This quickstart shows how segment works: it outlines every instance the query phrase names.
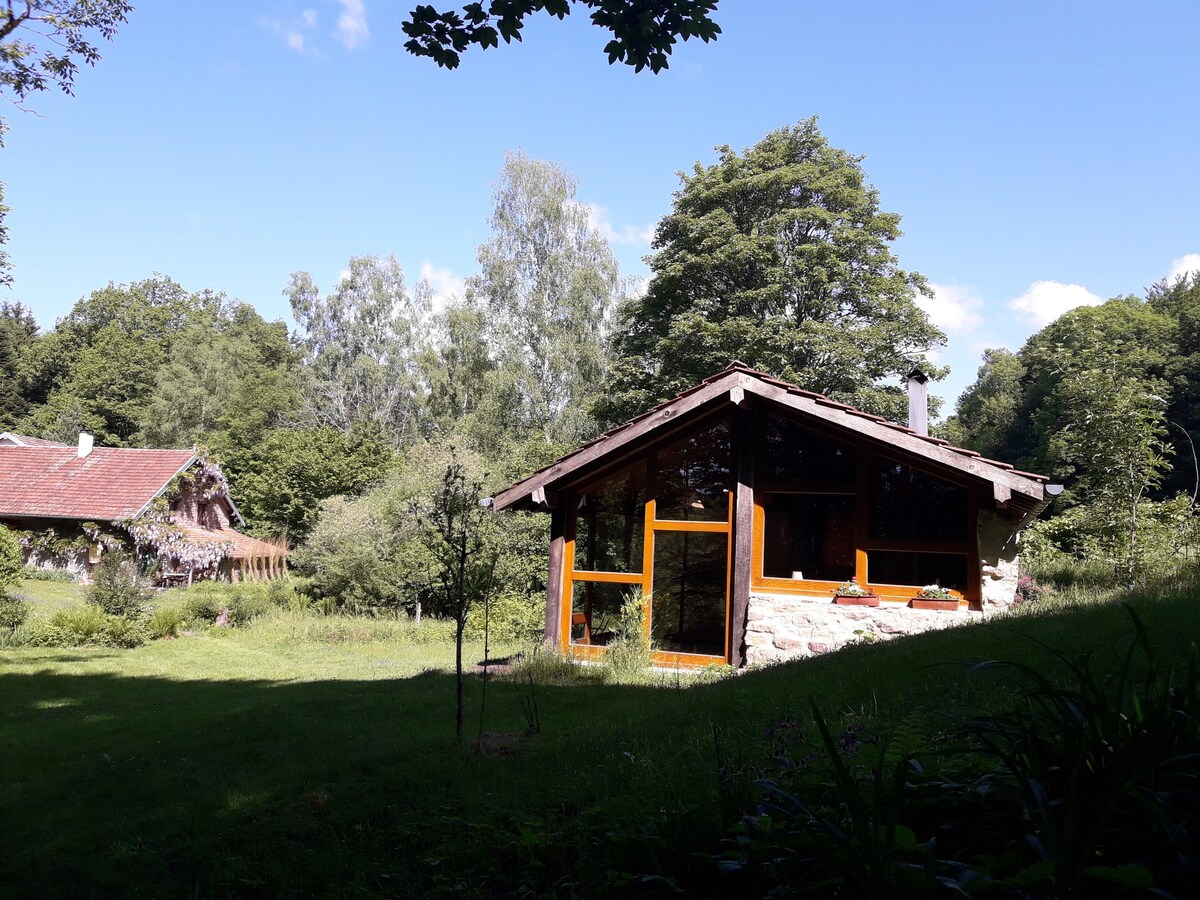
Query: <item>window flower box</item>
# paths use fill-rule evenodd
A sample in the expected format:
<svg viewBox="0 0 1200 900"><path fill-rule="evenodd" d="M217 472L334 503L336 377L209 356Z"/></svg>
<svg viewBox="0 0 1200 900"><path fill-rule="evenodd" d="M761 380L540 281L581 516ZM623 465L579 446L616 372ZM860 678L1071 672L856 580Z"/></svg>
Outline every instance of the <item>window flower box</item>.
<svg viewBox="0 0 1200 900"><path fill-rule="evenodd" d="M910 602L911 608L916 609L943 611L957 611L959 607L959 600L949 590L938 585L926 585Z"/></svg>
<svg viewBox="0 0 1200 900"><path fill-rule="evenodd" d="M838 605L846 605L876 607L880 606L880 599L878 595L864 588L858 584L856 578L852 578L837 587L834 591L834 603Z"/></svg>

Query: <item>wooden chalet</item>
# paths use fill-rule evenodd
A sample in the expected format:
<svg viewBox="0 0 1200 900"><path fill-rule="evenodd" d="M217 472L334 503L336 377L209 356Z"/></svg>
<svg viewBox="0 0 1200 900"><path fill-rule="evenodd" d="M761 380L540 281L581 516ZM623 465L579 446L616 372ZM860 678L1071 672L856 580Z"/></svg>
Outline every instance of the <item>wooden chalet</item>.
<svg viewBox="0 0 1200 900"><path fill-rule="evenodd" d="M164 583L190 583L194 578L257 579L286 574L287 547L244 535L232 526L244 523L219 469L191 450L137 449L94 447L91 435L81 434L78 447L5 432L0 434L0 523L16 532L24 550L27 564L48 569L65 569L85 579L107 548L122 543L135 546L142 558L156 558L158 578Z"/></svg>
<svg viewBox="0 0 1200 900"><path fill-rule="evenodd" d="M866 615L837 605L834 592L851 579L876 596L874 615L924 620L1013 601L1016 577L1015 532L1041 511L1058 490L1043 478L924 434L925 378L917 373L910 379L910 426L901 426L736 364L505 489L493 499L496 510L544 510L552 517L545 638L581 658L601 655L612 636L623 600L631 590L641 590L657 662L671 664L745 663L778 658L789 645L778 635L756 633L755 621L769 621L785 603L808 623L813 615ZM913 607L917 593L930 584L948 589L953 602L941 601L939 614Z"/></svg>

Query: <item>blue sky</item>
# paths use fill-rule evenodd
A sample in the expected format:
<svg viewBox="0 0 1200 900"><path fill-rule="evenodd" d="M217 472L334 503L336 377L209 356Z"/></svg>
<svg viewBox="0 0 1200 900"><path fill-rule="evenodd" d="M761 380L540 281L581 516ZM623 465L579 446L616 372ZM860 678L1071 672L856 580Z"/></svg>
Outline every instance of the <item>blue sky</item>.
<svg viewBox="0 0 1200 900"><path fill-rule="evenodd" d="M714 145L749 146L772 129L817 114L830 143L859 155L887 210L903 214L899 260L938 286L928 311L951 337L943 357L954 373L933 391L951 400L972 380L985 346L1018 347L1027 335L1070 306L1136 292L1169 273L1200 266L1200 77L1194 39L1200 31L1200 5L1194 2L812 3L795 0L723 0L716 16L724 31L718 42L682 44L660 76L605 63L605 35L583 16L530 22L524 44L468 53L453 73L404 53L400 23L412 3L377 0L286 0L152 3L144 0L94 69L79 73L75 97L36 97L37 116L5 111L11 128L0 162L7 198L16 284L7 297L29 303L45 327L93 289L162 272L191 289L214 288L252 303L268 318L287 316L282 290L291 271L308 269L322 288L331 288L351 255L395 253L414 282L423 272L445 292L473 271L475 248L486 238L491 189L508 148L563 163L579 176L581 200L594 206L627 275L644 275L649 232L670 205L679 170L714 160Z"/></svg>

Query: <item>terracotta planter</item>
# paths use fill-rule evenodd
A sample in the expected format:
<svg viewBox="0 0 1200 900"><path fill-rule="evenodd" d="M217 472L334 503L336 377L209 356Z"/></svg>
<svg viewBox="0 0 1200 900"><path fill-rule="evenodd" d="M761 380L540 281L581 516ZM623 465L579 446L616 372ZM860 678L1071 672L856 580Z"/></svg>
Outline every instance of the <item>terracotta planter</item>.
<svg viewBox="0 0 1200 900"><path fill-rule="evenodd" d="M946 600L922 598L914 598L911 602L911 608L916 609L943 611L957 611L959 608L959 601L954 599Z"/></svg>
<svg viewBox="0 0 1200 900"><path fill-rule="evenodd" d="M850 605L855 606L878 607L880 604L880 597L874 593L862 596L852 595L835 595L834 602L838 605Z"/></svg>

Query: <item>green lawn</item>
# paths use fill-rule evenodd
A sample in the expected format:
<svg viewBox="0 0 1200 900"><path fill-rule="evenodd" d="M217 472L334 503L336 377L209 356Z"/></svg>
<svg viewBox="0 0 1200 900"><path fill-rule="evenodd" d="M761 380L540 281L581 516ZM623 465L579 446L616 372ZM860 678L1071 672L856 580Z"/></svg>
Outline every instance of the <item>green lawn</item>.
<svg viewBox="0 0 1200 900"><path fill-rule="evenodd" d="M55 612L75 606L82 602L84 586L73 582L59 582L25 579L18 582L15 587L10 589L10 593L28 601L31 606L31 621L35 622L49 618Z"/></svg>
<svg viewBox="0 0 1200 900"><path fill-rule="evenodd" d="M516 735L526 726L521 703L536 700L542 733L461 746L453 738L452 646L412 644L411 635L345 620L278 614L236 631L212 630L127 651L23 649L0 651L0 821L5 822L0 891L10 896L334 895L563 896L616 892L623 875L672 875L698 894L738 893L702 854L715 852L727 831L718 790L718 757L749 761L764 754L763 732L786 719L806 723L812 695L837 725L860 723L877 732L932 733L950 710L1003 706L1013 689L992 676L968 673L961 664L1001 655L1051 669L1062 666L1048 648L1115 660L1132 636L1127 614L1110 603L1065 608L840 652L698 687L668 678L659 686L488 684L485 731ZM1200 620L1200 591L1188 590L1133 599L1164 657L1175 658L1194 640ZM468 685L468 729L477 730L482 683Z"/></svg>

